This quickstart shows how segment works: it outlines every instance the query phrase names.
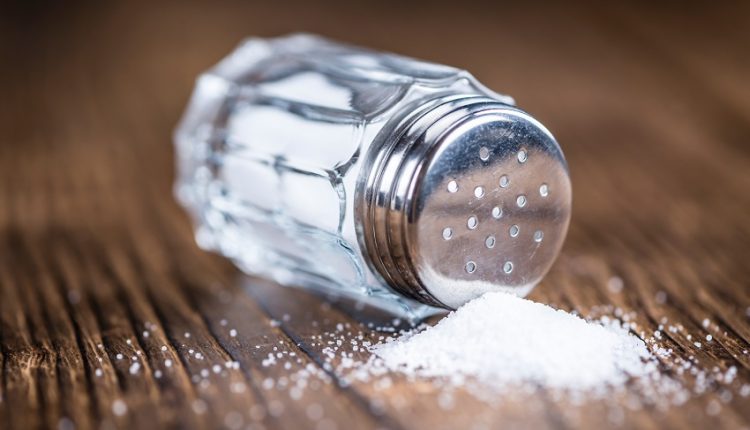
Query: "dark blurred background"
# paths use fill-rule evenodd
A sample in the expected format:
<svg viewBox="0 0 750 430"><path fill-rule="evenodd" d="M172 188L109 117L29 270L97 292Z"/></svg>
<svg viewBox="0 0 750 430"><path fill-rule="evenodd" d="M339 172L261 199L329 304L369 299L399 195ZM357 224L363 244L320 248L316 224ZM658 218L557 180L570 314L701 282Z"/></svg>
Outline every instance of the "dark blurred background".
<svg viewBox="0 0 750 430"><path fill-rule="evenodd" d="M171 132L184 107L197 74L214 64L248 35L270 36L299 31L312 32L357 44L465 68L491 88L515 97L519 106L533 114L554 133L566 152L573 176L574 210L571 246L586 238L615 233L630 222L634 228L654 230L657 242L668 233L720 253L737 244L736 230L717 226L713 213L746 213L750 100L750 5L745 2L382 2L59 2L23 1L3 5L1 32L2 97L0 131L5 160L17 166L36 162L48 167L53 178L58 170L75 168L84 178L97 168L80 162L100 156L112 162L106 173L122 187L139 187L144 182L162 198L169 196L172 177ZM21 194L24 181L2 181ZM137 160L137 173L119 156ZM86 199L99 202L99 193L93 189ZM89 188L97 182L81 179ZM20 172L4 173L17 179Z"/></svg>

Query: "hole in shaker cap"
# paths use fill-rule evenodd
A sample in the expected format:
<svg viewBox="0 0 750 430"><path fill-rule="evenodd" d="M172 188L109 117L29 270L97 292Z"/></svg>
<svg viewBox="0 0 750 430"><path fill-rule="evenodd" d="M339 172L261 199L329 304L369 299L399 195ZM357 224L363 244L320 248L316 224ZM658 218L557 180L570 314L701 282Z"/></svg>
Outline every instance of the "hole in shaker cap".
<svg viewBox="0 0 750 430"><path fill-rule="evenodd" d="M492 234L485 239L485 243L486 247L491 249L492 248L495 246L496 240L494 236Z"/></svg>
<svg viewBox="0 0 750 430"><path fill-rule="evenodd" d="M507 175L503 175L500 177L499 184L501 188L505 188L509 186L509 182L510 182L509 178Z"/></svg>
<svg viewBox="0 0 750 430"><path fill-rule="evenodd" d="M492 209L491 213L493 218L498 219L502 217L503 213L502 208L498 206L496 206Z"/></svg>
<svg viewBox="0 0 750 430"><path fill-rule="evenodd" d="M467 221L467 227L472 230L477 228L476 227L478 226L478 221L477 217L472 215L472 216L469 217Z"/></svg>
<svg viewBox="0 0 750 430"><path fill-rule="evenodd" d="M482 161L487 161L489 158L490 153L489 152L488 148L484 147L481 147L479 151L479 156Z"/></svg>
<svg viewBox="0 0 750 430"><path fill-rule="evenodd" d="M503 266L503 270L506 274L510 274L513 270L513 263L509 261L507 262L505 262Z"/></svg>
<svg viewBox="0 0 750 430"><path fill-rule="evenodd" d="M512 225L509 230L509 233L511 237L517 237L520 231L520 229L518 225Z"/></svg>
<svg viewBox="0 0 750 430"><path fill-rule="evenodd" d="M482 198L484 195L484 188L481 186L477 186L474 190L474 194L476 198Z"/></svg>
<svg viewBox="0 0 750 430"><path fill-rule="evenodd" d="M456 181L455 180L451 180L448 184L447 189L450 193L454 193L458 191L458 185Z"/></svg>
<svg viewBox="0 0 750 430"><path fill-rule="evenodd" d="M442 232L442 236L444 240L448 240L452 238L453 234L453 232L452 228L448 227L445 227Z"/></svg>
<svg viewBox="0 0 750 430"><path fill-rule="evenodd" d="M528 159L528 155L525 149L520 149L517 155L517 158L520 163L525 163L527 160Z"/></svg>
<svg viewBox="0 0 750 430"><path fill-rule="evenodd" d="M471 274L475 272L477 266L475 265L477 264L472 261L470 261L466 263L465 268L466 272Z"/></svg>
<svg viewBox="0 0 750 430"><path fill-rule="evenodd" d="M542 241L544 235L542 231L538 230L536 231L535 232L533 236L534 240L534 241L538 243Z"/></svg>

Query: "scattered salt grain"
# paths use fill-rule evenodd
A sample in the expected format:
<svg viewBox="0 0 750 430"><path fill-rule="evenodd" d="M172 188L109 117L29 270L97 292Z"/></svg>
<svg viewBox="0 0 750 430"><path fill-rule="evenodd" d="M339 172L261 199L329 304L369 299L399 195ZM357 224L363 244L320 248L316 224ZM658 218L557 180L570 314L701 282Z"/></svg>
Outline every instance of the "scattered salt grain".
<svg viewBox="0 0 750 430"><path fill-rule="evenodd" d="M235 382L230 385L230 389L233 393L238 394L244 393L246 390L246 386L244 383L240 382Z"/></svg>
<svg viewBox="0 0 750 430"><path fill-rule="evenodd" d="M240 413L235 411L231 411L225 416L224 421L225 426L231 430L235 430L240 428L244 422L243 417Z"/></svg>
<svg viewBox="0 0 750 430"><path fill-rule="evenodd" d="M81 295L80 297L80 292L76 290L69 290L67 294L67 297L70 304L75 305L79 303L80 301Z"/></svg>
<svg viewBox="0 0 750 430"><path fill-rule="evenodd" d="M118 399L113 402L112 407L112 411L116 416L120 416L124 415L127 411L127 406L124 401Z"/></svg>
<svg viewBox="0 0 750 430"><path fill-rule="evenodd" d="M621 292L624 286L624 282L621 278L617 276L613 276L608 280L607 285L608 289L613 293L617 293Z"/></svg>
<svg viewBox="0 0 750 430"><path fill-rule="evenodd" d="M719 414L721 410L721 405L717 400L713 399L708 403L708 404L706 408L706 413L710 416L714 416Z"/></svg>
<svg viewBox="0 0 750 430"><path fill-rule="evenodd" d="M500 293L490 293L465 305L432 327L416 334L403 336L394 341L383 343L372 348L387 369L400 371L408 375L449 378L460 382L469 377L493 385L498 388L525 383L537 384L549 388L581 391L602 389L608 386L623 386L630 377L645 376L656 372L656 365L644 342L613 321L608 325L588 322L569 313L511 295Z"/></svg>
<svg viewBox="0 0 750 430"><path fill-rule="evenodd" d="M266 412L265 408L261 405L257 404L255 404L250 407L249 414L252 420L255 421L262 421L265 416Z"/></svg>
<svg viewBox="0 0 750 430"><path fill-rule="evenodd" d="M193 410L196 414L200 415L204 414L207 410L207 406L206 402L200 399L197 399L193 401L191 406Z"/></svg>
<svg viewBox="0 0 750 430"><path fill-rule="evenodd" d="M306 410L306 414L309 419L313 421L318 421L323 418L324 414L323 408L320 404L316 403L312 403L307 406Z"/></svg>
<svg viewBox="0 0 750 430"><path fill-rule="evenodd" d="M284 411L285 408L283 403L277 400L273 400L269 402L268 407L268 411L271 416L276 417L280 416Z"/></svg>
<svg viewBox="0 0 750 430"><path fill-rule="evenodd" d="M267 378L262 382L262 386L265 390L269 390L273 388L275 384L273 379L269 378Z"/></svg>
<svg viewBox="0 0 750 430"><path fill-rule="evenodd" d="M655 295L655 299L656 303L662 305L666 303L667 299L667 294L665 291L659 290Z"/></svg>
<svg viewBox="0 0 750 430"><path fill-rule="evenodd" d="M62 417L58 422L57 429L60 430L75 430L75 424L71 419L66 417Z"/></svg>

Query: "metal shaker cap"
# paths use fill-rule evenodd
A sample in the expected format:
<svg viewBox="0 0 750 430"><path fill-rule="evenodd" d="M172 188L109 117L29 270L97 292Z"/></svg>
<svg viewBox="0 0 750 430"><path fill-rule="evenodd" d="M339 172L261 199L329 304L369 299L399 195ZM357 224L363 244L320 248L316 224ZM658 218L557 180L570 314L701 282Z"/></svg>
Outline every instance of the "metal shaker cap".
<svg viewBox="0 0 750 430"><path fill-rule="evenodd" d="M415 109L387 130L382 142L367 155L356 198L359 240L369 264L391 287L404 295L435 306L454 308L486 292L503 291L525 296L546 274L559 252L567 231L571 210L571 186L566 163L560 147L546 128L523 111L493 99L479 96L451 96Z"/></svg>

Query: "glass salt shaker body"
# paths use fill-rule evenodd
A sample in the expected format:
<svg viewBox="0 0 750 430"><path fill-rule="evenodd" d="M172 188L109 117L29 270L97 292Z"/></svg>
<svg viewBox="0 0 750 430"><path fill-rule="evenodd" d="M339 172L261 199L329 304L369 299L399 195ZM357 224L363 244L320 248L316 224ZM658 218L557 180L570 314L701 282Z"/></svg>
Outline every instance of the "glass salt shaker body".
<svg viewBox="0 0 750 430"><path fill-rule="evenodd" d="M227 58L199 78L192 98L175 135L178 164L176 195L194 220L198 245L230 257L244 272L270 277L281 283L335 291L417 318L443 307L452 308L488 290L507 290L523 296L543 276L559 250L569 220L570 188L565 162L555 141L542 125L513 106L513 99L488 90L463 70L339 44L313 35L295 35L273 39L247 39ZM538 164L518 175L513 174L536 157ZM552 243L541 253L542 240Z"/></svg>

